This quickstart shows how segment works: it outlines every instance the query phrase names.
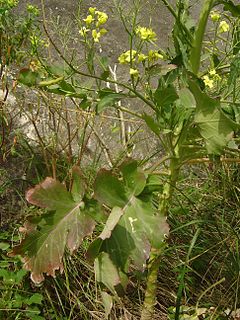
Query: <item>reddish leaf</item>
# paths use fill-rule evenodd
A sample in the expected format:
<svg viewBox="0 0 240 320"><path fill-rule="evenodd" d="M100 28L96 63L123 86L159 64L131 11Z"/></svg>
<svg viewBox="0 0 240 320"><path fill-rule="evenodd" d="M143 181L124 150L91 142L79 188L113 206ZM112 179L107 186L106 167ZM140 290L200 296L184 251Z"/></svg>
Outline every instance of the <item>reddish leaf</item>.
<svg viewBox="0 0 240 320"><path fill-rule="evenodd" d="M46 178L43 182L27 192L26 198L31 203L46 208L52 212L42 215L39 223L35 225L28 222L22 230L25 234L25 238L21 243L13 249L13 255L20 254L23 258L25 268L31 271L31 278L36 283L41 283L44 279L44 272L48 275L55 276L55 271L59 269L61 272L63 268L62 259L66 247L72 252L78 248L84 237L92 233L95 226L95 222L84 210L84 204L82 200L74 201L71 195L61 183L51 178Z"/></svg>

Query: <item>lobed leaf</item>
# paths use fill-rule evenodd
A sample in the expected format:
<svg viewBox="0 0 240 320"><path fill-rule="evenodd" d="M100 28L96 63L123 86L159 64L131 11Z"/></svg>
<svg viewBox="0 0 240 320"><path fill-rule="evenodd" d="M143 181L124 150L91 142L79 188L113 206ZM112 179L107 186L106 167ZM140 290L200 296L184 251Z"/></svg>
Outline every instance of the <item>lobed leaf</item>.
<svg viewBox="0 0 240 320"><path fill-rule="evenodd" d="M51 178L46 178L43 182L27 192L26 199L33 204L45 208L51 212L40 217L38 223L34 223L35 218L26 223L24 231L25 237L19 245L13 248L12 255L20 254L23 258L25 268L31 271L31 278L34 283L41 283L44 279L44 272L48 275L55 276L55 270L63 271L62 257L66 248L72 252L76 250L86 236L92 233L95 227L95 222L84 210L84 205L83 200L75 201L71 195L61 183Z"/></svg>
<svg viewBox="0 0 240 320"><path fill-rule="evenodd" d="M224 148L232 137L233 131L237 128L237 124L229 118L223 112L220 107L220 101L216 99L210 98L206 93L202 92L195 82L191 81L190 84L190 89L194 96L196 101L196 105L195 122L199 129L200 134L204 138L208 154L221 154Z"/></svg>
<svg viewBox="0 0 240 320"><path fill-rule="evenodd" d="M140 198L142 193L143 195L147 180L147 176L139 169L136 161L129 159L120 166L121 177L117 178L111 171L101 170L97 177L95 184L95 196L98 200L112 208L112 210L100 235L90 246L88 252L88 256L97 259L97 278L99 278L99 255L102 260L102 253L107 254L107 260L110 260L117 271L123 288L125 287L126 275L130 270L144 271L147 259L149 258L151 247L160 248L164 239L164 235L169 233L169 228L165 218L154 208L149 197ZM107 282L107 271L101 268L101 279L104 278L103 282L111 292L116 284L109 277Z"/></svg>
<svg viewBox="0 0 240 320"><path fill-rule="evenodd" d="M108 205L110 207L118 206L120 207L124 206L127 202L128 201L125 188L122 182L118 180L119 179L110 172L110 171L103 169L101 170L100 170L95 181L94 189L94 193L95 197L100 203Z"/></svg>

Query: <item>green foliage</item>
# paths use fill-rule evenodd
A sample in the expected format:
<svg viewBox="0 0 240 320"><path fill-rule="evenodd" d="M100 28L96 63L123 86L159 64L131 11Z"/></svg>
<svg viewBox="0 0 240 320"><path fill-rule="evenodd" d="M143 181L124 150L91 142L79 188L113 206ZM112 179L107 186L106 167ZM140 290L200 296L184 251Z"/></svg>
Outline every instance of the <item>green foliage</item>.
<svg viewBox="0 0 240 320"><path fill-rule="evenodd" d="M220 108L220 101L211 98L204 93L202 93L193 81L190 85L191 90L196 100L196 109L195 116L194 120L198 127L201 135L205 141L208 154L221 154L224 148L233 135L234 130L236 130L238 126L235 122L228 118Z"/></svg>
<svg viewBox="0 0 240 320"><path fill-rule="evenodd" d="M78 61L79 68L75 68L75 62L65 57L48 34L50 41L67 67L51 67L40 58L40 67L35 70L26 67L19 72L18 81L26 86L71 99L79 108L89 112L106 115L107 108L112 107L120 114L124 111L144 121L148 128L157 138L163 150L163 160L153 166L158 172L150 172L141 166L139 162L131 159L116 161L112 160L99 136L100 143L108 157L112 169L100 169L91 188L84 181L79 167L75 166L71 172L73 179L67 186L55 179L49 177L27 192L26 198L29 203L45 209L47 213L29 218L23 230L25 238L13 250L13 255L21 255L26 269L31 271L31 279L36 283L42 283L45 274L55 277L55 270L63 271L63 257L66 250L72 253L78 249L85 238L92 237L87 245L87 255L90 261L94 260L95 279L99 282L107 316L111 312L113 296L121 296L126 292L130 275L147 274L146 296L141 320L153 318L157 287L157 272L162 259L165 236L170 232L166 217L171 211L183 216L183 207L179 206L172 211L177 185L180 181L183 166L196 160L200 162L211 162L213 158L227 160L229 155L234 158L237 152L228 146L236 145L236 136L239 129L238 105L239 99L237 94L238 82L239 57L217 49L219 41L229 41L221 33L229 33L231 26L225 21L215 21L214 46L208 44L206 58L203 54L206 28L210 13L216 3L212 0L204 1L196 28L191 20L188 1L179 1L175 10L168 1L162 0L175 19L173 39L175 50L171 49L165 52L160 48L156 49L156 34L152 29L138 25L136 17L129 28L120 11L122 21L130 39L130 48L120 55L118 61L128 69L127 78L122 82L117 80L116 75L104 57L98 57L96 48L106 31L99 26L107 22L108 16L94 8L89 9L89 15L79 23L79 33L85 49L84 61ZM180 308L184 287L190 268L189 256L198 240L198 232L194 231L184 267L178 269L181 273L178 279L180 283L177 297L175 319L179 319L185 315L190 319L198 318L197 310L186 314ZM122 101L137 99L145 106L141 113L137 113L133 110L121 107ZM239 6L230 1L218 1L224 5L224 10L231 12L233 21L239 16ZM33 51L38 54L39 39L35 37L32 41ZM234 33L231 38L235 51L238 45ZM7 272L3 271L1 275L6 283L10 276ZM16 275L16 281L21 282L24 272ZM224 103L233 106L230 111L223 107ZM123 145L127 154L127 142L124 137ZM80 155L86 146L82 144ZM92 81L86 85L85 78ZM87 66L88 74L82 66ZM35 11L30 7L30 14ZM43 147L43 153L48 148ZM94 229L97 234L93 236Z"/></svg>
<svg viewBox="0 0 240 320"><path fill-rule="evenodd" d="M24 53L23 49L27 41L30 47L31 43L29 40L32 36L37 30L36 18L38 14L38 9L32 5L32 11L28 8L26 17L20 17L12 10L18 6L18 1L7 1L1 1L0 6L0 43L1 49L0 60L0 64L3 66L7 65L8 66L13 63L16 63L24 59Z"/></svg>
<svg viewBox="0 0 240 320"><path fill-rule="evenodd" d="M18 242L20 236L15 236L8 232L1 229L0 238L1 241L0 246L0 255L1 259L0 264L0 287L1 291L0 300L0 319L28 319L37 320L46 319L42 315L43 295L37 292L31 291L27 275L27 271L21 268L21 262L19 257L9 257L8 254L10 251L10 241Z"/></svg>

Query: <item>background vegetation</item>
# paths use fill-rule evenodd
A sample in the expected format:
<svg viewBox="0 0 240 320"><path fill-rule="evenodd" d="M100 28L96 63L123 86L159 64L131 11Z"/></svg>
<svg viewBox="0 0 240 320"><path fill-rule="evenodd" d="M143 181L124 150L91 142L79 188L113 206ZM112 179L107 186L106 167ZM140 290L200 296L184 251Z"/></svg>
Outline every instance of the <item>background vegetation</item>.
<svg viewBox="0 0 240 320"><path fill-rule="evenodd" d="M160 47L156 27L140 19L145 4L139 0L133 0L130 7L121 1L113 1L112 11L108 14L100 8L91 7L86 9L83 1L79 1L73 24L62 23L58 18L46 15L43 0L38 8L30 4L23 10L16 0L0 0L0 69L1 89L0 112L0 201L1 207L0 258L0 319L7 319L223 319L239 319L239 285L240 277L239 231L240 227L239 196L239 134L240 6L232 1L201 1L198 20L191 17L192 4L186 0L171 2L161 0L174 18L168 48ZM113 16L121 21L126 34L126 51L118 53L115 63L106 57L103 44L111 32L107 25Z"/></svg>

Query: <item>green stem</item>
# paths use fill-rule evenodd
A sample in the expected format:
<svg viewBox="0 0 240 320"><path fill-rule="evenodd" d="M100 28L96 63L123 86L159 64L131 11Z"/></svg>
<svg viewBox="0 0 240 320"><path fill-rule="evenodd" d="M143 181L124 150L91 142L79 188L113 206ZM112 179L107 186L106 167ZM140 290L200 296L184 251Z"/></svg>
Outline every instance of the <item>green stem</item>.
<svg viewBox="0 0 240 320"><path fill-rule="evenodd" d="M161 249L152 249L151 252L148 265L148 271L147 286L145 292L144 304L143 307L141 315L141 320L150 320L154 319L154 307L156 303L157 286L157 282L159 266L161 261L161 257L164 251L165 244L163 242L163 245Z"/></svg>
<svg viewBox="0 0 240 320"><path fill-rule="evenodd" d="M154 319L154 307L156 303L156 297L158 282L157 280L158 276L158 272L164 250L166 245L167 244L163 243L162 247L158 249L152 248L149 260L148 266L147 287L146 287L144 303L141 315L141 320L150 320ZM170 158L170 172L168 182L165 183L159 204L159 211L161 215L167 216L168 210L174 190L179 174L179 159L175 156Z"/></svg>
<svg viewBox="0 0 240 320"><path fill-rule="evenodd" d="M201 54L204 36L208 19L209 15L214 3L214 0L205 0L205 1L202 8L199 20L192 47L190 57L190 63L192 67L192 72L197 75L199 71L201 58Z"/></svg>
<svg viewBox="0 0 240 320"><path fill-rule="evenodd" d="M185 25L181 22L180 18L177 13L171 5L168 0L161 0L165 6L167 8L174 18L179 29L179 32L182 33L183 36L185 36L185 40L187 41L189 46L191 46L192 36L191 34Z"/></svg>

